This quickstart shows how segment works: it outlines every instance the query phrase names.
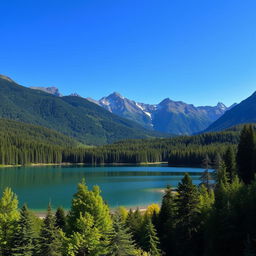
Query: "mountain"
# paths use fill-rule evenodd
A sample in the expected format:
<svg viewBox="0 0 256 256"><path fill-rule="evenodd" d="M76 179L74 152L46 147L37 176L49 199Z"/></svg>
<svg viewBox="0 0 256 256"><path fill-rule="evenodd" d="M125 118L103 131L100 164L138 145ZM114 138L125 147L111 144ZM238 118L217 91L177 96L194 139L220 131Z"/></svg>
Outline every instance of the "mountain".
<svg viewBox="0 0 256 256"><path fill-rule="evenodd" d="M174 101L168 98L164 99L161 103L155 105L135 102L135 101L128 99L116 92L114 92L108 96L104 97L97 101L88 98L88 100L98 104L114 114L137 122L146 128L157 131L172 134L190 134L197 133L207 128L212 123L225 113L228 108L222 103L218 103L215 107L207 106L194 107L194 105L185 103L180 101Z"/></svg>
<svg viewBox="0 0 256 256"><path fill-rule="evenodd" d="M248 123L256 123L256 93L255 91L252 95L240 103L236 105L231 109L228 111L221 117L207 128L206 131L220 131L236 125Z"/></svg>
<svg viewBox="0 0 256 256"><path fill-rule="evenodd" d="M51 94L55 96L61 97L64 96L60 93L58 88L54 87L28 87L31 89L38 90Z"/></svg>
<svg viewBox="0 0 256 256"><path fill-rule="evenodd" d="M1 75L0 78L0 118L9 119L42 126L58 131L83 143L95 145L110 143L119 140L130 138L146 138L160 135L158 133L146 130L138 124L129 120L117 116L95 104L83 98L71 96L58 97L40 90L36 90L24 87L18 84L9 78Z"/></svg>

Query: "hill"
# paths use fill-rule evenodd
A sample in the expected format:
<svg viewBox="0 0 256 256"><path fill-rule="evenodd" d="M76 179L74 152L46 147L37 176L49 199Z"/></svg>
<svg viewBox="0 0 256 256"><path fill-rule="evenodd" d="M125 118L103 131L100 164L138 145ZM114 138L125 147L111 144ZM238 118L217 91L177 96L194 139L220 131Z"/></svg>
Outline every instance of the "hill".
<svg viewBox="0 0 256 256"><path fill-rule="evenodd" d="M96 145L105 144L128 138L145 138L149 137L160 136L160 134L155 132L149 131L145 129L138 124L115 115L95 104L83 98L73 96L59 97L44 92L40 90L33 90L19 85L9 78L4 76L0 76L0 118L4 118L42 126L58 131L83 143L89 145Z"/></svg>

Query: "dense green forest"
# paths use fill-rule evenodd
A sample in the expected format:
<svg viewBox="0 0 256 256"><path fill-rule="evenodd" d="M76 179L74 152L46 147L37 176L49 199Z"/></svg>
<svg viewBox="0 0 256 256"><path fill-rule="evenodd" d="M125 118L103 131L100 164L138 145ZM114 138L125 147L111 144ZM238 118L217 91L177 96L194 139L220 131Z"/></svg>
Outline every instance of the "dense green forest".
<svg viewBox="0 0 256 256"><path fill-rule="evenodd" d="M134 211L120 207L111 211L100 195L100 188L96 186L90 191L84 181L78 184L77 191L73 197L70 210L66 213L61 207L54 213L49 204L46 217L42 220L35 216L26 205L18 210L18 199L9 187L5 189L0 200L0 256L16 256L20 255L39 256L45 255L50 256L96 256L100 255L115 256L158 256L162 255L173 256L225 256L229 255L238 256L247 256L256 255L256 182L255 178L256 170L256 135L252 126L245 126L242 130L236 154L232 147L228 148L222 158L218 158L215 165L215 172L210 173L207 166L201 178L201 185L193 185L192 180L188 174L181 180L174 193L171 187L167 187L160 207L156 205L149 206L145 212L141 213L138 209Z"/></svg>
<svg viewBox="0 0 256 256"><path fill-rule="evenodd" d="M200 166L207 153L211 162L215 162L215 157L218 153L221 157L230 145L235 151L239 138L241 127L237 127L223 132L209 133L192 136L182 136L170 138L141 139L121 141L117 143L94 147L88 147L55 131L45 128L4 119L0 119L0 164L7 165L38 163L78 163L93 164L116 163L135 163L168 161L170 165L191 165Z"/></svg>

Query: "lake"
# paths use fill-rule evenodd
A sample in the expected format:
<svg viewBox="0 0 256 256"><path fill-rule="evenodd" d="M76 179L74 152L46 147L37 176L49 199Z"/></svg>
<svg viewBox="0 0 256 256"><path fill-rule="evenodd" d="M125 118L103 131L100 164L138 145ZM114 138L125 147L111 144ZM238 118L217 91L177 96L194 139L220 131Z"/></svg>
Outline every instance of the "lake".
<svg viewBox="0 0 256 256"><path fill-rule="evenodd" d="M1 193L6 186L11 187L13 191L17 194L21 205L26 202L29 208L40 211L46 210L49 200L54 208L61 206L65 208L70 208L72 196L76 191L77 183L84 178L89 188L92 188L93 185L99 185L101 189L103 198L111 207L124 206L130 207L141 206L145 206L152 203L160 203L163 195L160 189L170 185L176 187L178 183L182 178L185 172L189 172L193 180L194 184L199 184L201 173L205 170L198 168L168 167L166 166L109 166L99 167L77 166L46 166L42 167L30 167L0 168L0 188Z"/></svg>

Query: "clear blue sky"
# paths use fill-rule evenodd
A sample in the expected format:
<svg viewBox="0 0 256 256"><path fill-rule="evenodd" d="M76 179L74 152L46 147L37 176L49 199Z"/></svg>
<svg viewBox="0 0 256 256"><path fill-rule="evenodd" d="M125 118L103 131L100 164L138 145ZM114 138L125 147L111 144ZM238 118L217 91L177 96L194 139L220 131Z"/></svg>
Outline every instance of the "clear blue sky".
<svg viewBox="0 0 256 256"><path fill-rule="evenodd" d="M116 90L128 98L147 103L157 103L164 98L169 97L174 100L180 100L197 105L215 105L219 100L228 105L238 102L247 97L256 90L256 0L250 0L142 0L61 0L36 0L1 0L0 29L1 33L0 44L0 73L9 76L21 84L27 86L56 86L65 94L76 92L85 97L89 96L97 99Z"/></svg>

